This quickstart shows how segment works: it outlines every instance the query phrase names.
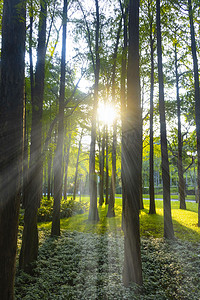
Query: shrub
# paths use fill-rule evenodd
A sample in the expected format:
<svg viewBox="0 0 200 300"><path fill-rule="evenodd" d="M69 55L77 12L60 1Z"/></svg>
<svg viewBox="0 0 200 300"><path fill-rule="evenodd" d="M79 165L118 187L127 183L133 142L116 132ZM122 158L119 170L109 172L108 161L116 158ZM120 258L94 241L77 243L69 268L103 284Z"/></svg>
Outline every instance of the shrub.
<svg viewBox="0 0 200 300"><path fill-rule="evenodd" d="M60 218L68 218L76 214L80 214L84 213L87 209L87 208L84 203L82 203L75 201L71 198L70 200L66 200L62 199L61 201ZM50 221L52 220L53 206L53 199L52 197L49 201L46 197L42 198L40 207L38 210L38 222L45 222ZM20 209L19 224L23 226L24 220L24 209Z"/></svg>

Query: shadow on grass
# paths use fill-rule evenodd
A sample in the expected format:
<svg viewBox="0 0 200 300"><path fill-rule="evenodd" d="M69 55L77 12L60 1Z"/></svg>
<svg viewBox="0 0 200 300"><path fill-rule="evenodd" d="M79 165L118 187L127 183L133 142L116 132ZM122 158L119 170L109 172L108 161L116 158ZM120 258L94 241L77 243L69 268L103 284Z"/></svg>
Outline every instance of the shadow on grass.
<svg viewBox="0 0 200 300"><path fill-rule="evenodd" d="M200 238L200 229L197 225L195 218L197 214L195 210L195 216L193 211L175 209L171 212L173 213L173 218L172 218L174 230L175 238L176 238L187 241L195 242L199 242ZM163 217L161 209L157 209L157 214L151 215L148 212L148 210L149 209L145 208L141 211L140 216L140 224L141 236L150 237L160 238L163 237L164 227L164 217ZM187 223L187 218L188 220L188 225L189 225L195 229L190 228L185 225L181 224L183 222Z"/></svg>
<svg viewBox="0 0 200 300"><path fill-rule="evenodd" d="M121 199L116 199L115 210L116 216L112 218L107 218L106 216L108 207L104 204L102 207L98 207L100 221L96 223L88 222L88 211L83 214L78 214L66 219L61 219L61 228L64 232L64 230L76 231L88 233L95 233L100 234L111 233L116 236L117 235L123 235L121 228L121 213L122 209L121 204ZM187 203L187 210L179 210L179 202L176 203L172 203L172 214L174 227L175 237L183 240L194 241L199 241L200 235L200 229L197 225L197 203ZM149 201L145 199L144 204L144 209L140 213L140 226L141 236L150 237L162 238L164 230L163 209L163 205L162 201L156 201L156 210L157 214L153 215L149 215ZM51 229L51 222L40 224L41 229Z"/></svg>

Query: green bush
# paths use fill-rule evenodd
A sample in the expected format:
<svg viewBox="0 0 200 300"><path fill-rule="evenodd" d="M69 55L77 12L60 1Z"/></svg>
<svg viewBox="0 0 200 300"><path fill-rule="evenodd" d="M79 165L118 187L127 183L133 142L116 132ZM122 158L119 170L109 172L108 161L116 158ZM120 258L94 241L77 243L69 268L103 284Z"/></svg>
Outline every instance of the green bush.
<svg viewBox="0 0 200 300"><path fill-rule="evenodd" d="M71 198L70 200L66 200L62 199L61 202L60 214L60 218L68 218L76 214L80 214L84 213L87 209L87 208L84 203L82 203L75 201ZM40 207L38 210L38 222L45 222L50 221L52 220L53 206L53 199L52 197L49 201L46 197L42 198ZM20 209L19 224L23 226L24 220L24 209Z"/></svg>

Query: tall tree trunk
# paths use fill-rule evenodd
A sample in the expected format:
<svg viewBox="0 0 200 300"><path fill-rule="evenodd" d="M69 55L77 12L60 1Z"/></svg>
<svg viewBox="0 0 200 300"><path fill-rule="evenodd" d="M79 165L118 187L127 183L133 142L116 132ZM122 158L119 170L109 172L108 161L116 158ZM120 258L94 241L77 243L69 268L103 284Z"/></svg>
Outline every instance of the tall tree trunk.
<svg viewBox="0 0 200 300"><path fill-rule="evenodd" d="M128 59L127 88L127 101L126 124L126 133L124 137L125 138L124 159L126 195L127 196L126 200L124 222L124 260L123 281L125 286L129 286L132 281L142 286L142 270L141 259L140 242L139 219L140 195L140 186L141 166L140 162L141 148L141 112L140 89L139 64L139 0L129 0L129 36Z"/></svg>
<svg viewBox="0 0 200 300"><path fill-rule="evenodd" d="M99 201L99 205L102 206L104 202L104 168L105 152L105 123L103 127L102 141L102 145L100 157L100 190Z"/></svg>
<svg viewBox="0 0 200 300"><path fill-rule="evenodd" d="M97 206L97 180L95 170L95 155L96 133L96 119L98 100L99 78L100 66L99 45L99 34L100 28L99 9L98 0L95 0L96 10L96 24L95 43L95 47L96 63L94 69L95 76L94 93L94 103L92 120L91 139L90 149L89 170L89 180L90 200L90 204L88 220L93 221L98 221L99 219L98 211Z"/></svg>
<svg viewBox="0 0 200 300"><path fill-rule="evenodd" d="M51 169L52 165L52 151L50 151L52 150L48 151L48 159L47 166L48 164L47 169L47 199L50 200L50 194L52 197L51 188L52 183L51 180L51 171L52 167ZM51 99L50 102L50 125L51 123L51 111L52 111L51 107L52 103L51 105ZM51 142L51 132L50 135L49 139Z"/></svg>
<svg viewBox="0 0 200 300"><path fill-rule="evenodd" d="M153 15L150 11L150 4L149 4L150 24L150 41L151 61L151 77L150 96L150 152L149 171L149 179L150 199L150 203L149 214L154 214L156 213L155 204L154 183L154 156L153 137L153 105L154 85L154 40L152 35L153 31L152 29L153 21Z"/></svg>
<svg viewBox="0 0 200 300"><path fill-rule="evenodd" d="M112 169L111 184L110 199L108 207L107 217L113 217L115 216L114 207L115 202L116 184L116 158L117 138L117 119L114 120L113 129L113 135L112 154ZM117 34L116 43L113 55L113 61L112 80L112 100L114 106L116 101L115 98L115 88L116 70L117 54L120 36L122 24L122 19L121 17Z"/></svg>
<svg viewBox="0 0 200 300"><path fill-rule="evenodd" d="M47 185L46 178L47 177L46 174L47 170L46 169L46 163L43 170L44 173L43 178L43 194L45 198L46 196L46 189Z"/></svg>
<svg viewBox="0 0 200 300"><path fill-rule="evenodd" d="M121 101L121 122L122 122L121 126L122 130L121 147L121 170L122 190L122 228L124 228L124 215L125 209L126 195L126 191L124 182L125 178L124 163L124 151L125 147L124 142L125 126L126 106L126 83L127 63L127 49L128 39L127 35L128 15L128 9L127 4L123 10L122 4L120 0L120 4L122 13L123 23L123 36L124 40L122 57L121 74L121 97L120 95Z"/></svg>
<svg viewBox="0 0 200 300"><path fill-rule="evenodd" d="M76 167L75 174L74 185L73 200L75 200L76 196L77 183L78 173L79 158L81 153L81 145L83 133L83 131L82 131L80 136L79 145L77 157Z"/></svg>
<svg viewBox="0 0 200 300"><path fill-rule="evenodd" d="M24 124L24 136L23 147L24 145L23 154L23 178L22 195L22 207L25 208L26 204L27 195L27 191L28 175L28 133L27 118L26 101L26 94L25 94L24 115L25 113Z"/></svg>
<svg viewBox="0 0 200 300"><path fill-rule="evenodd" d="M53 156L49 155L48 160L48 168L47 172L48 176L47 182L48 180L47 185L47 199L50 200L51 190L51 169L52 161L52 157Z"/></svg>
<svg viewBox="0 0 200 300"><path fill-rule="evenodd" d="M193 60L194 80L195 92L195 110L196 126L197 146L197 158L198 162L197 173L198 196L198 226L200 227L200 176L200 101L199 80L198 61L197 56L195 34L193 20L193 16L191 0L188 0L188 6L190 23L191 43L192 54Z"/></svg>
<svg viewBox="0 0 200 300"><path fill-rule="evenodd" d="M15 0L4 1L2 27L1 73L0 118L0 238L0 299L5 300L14 300L14 287L15 265L17 245L18 223L20 200L20 177L22 169L22 150L23 128L23 110L25 97L24 96L24 67L25 45L25 1Z"/></svg>
<svg viewBox="0 0 200 300"><path fill-rule="evenodd" d="M63 27L62 44L61 67L60 91L59 102L59 108L58 131L58 137L56 150L53 169L54 169L54 200L53 211L52 222L51 235L56 236L60 235L60 202L62 198L62 192L63 174L62 170L63 154L63 144L64 122L64 110L65 88L65 80L66 48L66 38L67 16L67 0L64 0L63 15Z"/></svg>
<svg viewBox="0 0 200 300"><path fill-rule="evenodd" d="M109 153L108 144L108 125L106 125L106 146L105 144L106 148L106 199L105 204L107 205L109 202L109 172L108 157Z"/></svg>
<svg viewBox="0 0 200 300"><path fill-rule="evenodd" d="M170 239L174 239L174 233L171 214L170 190L170 182L169 167L168 154L167 139L166 126L165 113L164 90L163 74L162 63L162 58L161 35L160 12L160 0L156 0L156 5L157 9L156 13L157 21L156 19L157 25L157 44L158 66L159 89L159 102L160 124L161 145L162 167L163 190L164 221L164 237Z"/></svg>
<svg viewBox="0 0 200 300"><path fill-rule="evenodd" d="M65 168L64 183L64 199L67 199L67 181L68 173L69 157L70 153L71 141L71 132L69 135L67 150L65 164Z"/></svg>
<svg viewBox="0 0 200 300"><path fill-rule="evenodd" d="M177 105L177 109L178 129L178 171L179 181L178 185L179 191L180 209L186 209L185 194L185 184L183 174L182 154L182 142L181 123L181 107L179 92L179 78L178 69L177 50L177 44L175 44L175 67L176 81L176 85Z"/></svg>
<svg viewBox="0 0 200 300"><path fill-rule="evenodd" d="M46 28L46 18L47 8L46 1L41 1L41 7L38 34L37 62L36 67L34 89L31 85L32 93L32 118L31 135L30 158L29 168L28 195L25 211L24 220L24 227L22 239L22 244L19 261L19 267L28 272L32 272L32 267L31 263L37 259L38 251L38 241L37 218L37 212L40 202L42 182L42 160L41 156L42 126L42 116L43 100L44 88L45 66L45 50ZM31 62L30 63L31 68Z"/></svg>
<svg viewBox="0 0 200 300"><path fill-rule="evenodd" d="M116 181L116 159L117 135L117 126L116 122L114 122L113 129L113 137L112 154L112 168L111 183L110 194L110 198L108 204L108 208L107 217L115 217L115 213L114 209L115 199Z"/></svg>
<svg viewBox="0 0 200 300"><path fill-rule="evenodd" d="M140 183L140 210L143 209L144 209L143 198L143 190L142 175L143 159L143 139L144 138L141 138L140 142L141 142L141 149L140 158L140 162L139 162L141 166ZM144 100L144 89L142 89L141 105L141 109L140 114L141 112L141 128L140 126L141 133L141 137L142 137L143 137L143 120L142 116Z"/></svg>

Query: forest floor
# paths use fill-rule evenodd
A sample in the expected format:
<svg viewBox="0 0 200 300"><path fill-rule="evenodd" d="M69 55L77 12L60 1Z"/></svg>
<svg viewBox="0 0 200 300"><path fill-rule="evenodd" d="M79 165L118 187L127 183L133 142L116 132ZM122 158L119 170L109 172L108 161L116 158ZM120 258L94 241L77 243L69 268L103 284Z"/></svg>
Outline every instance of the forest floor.
<svg viewBox="0 0 200 300"><path fill-rule="evenodd" d="M143 287L139 288L133 285L129 288L125 288L122 283L123 261L123 233L121 229L121 200L116 199L116 218L106 218L106 205L99 209L100 221L96 224L88 223L87 218L88 212L61 220L62 234L57 238L50 238L50 230L51 222L39 224L40 245L39 255L33 276L17 271L16 282L16 299L36 300L43 299L53 300L60 299L131 299L189 299L200 300L200 230L197 226L197 203L187 203L187 211L178 209L178 202L172 202L172 212L174 229L176 238L172 242L162 239L163 228L162 201L156 201L157 215L148 215L148 200L144 200L144 209L140 213L141 233L141 246L143 277Z"/></svg>

